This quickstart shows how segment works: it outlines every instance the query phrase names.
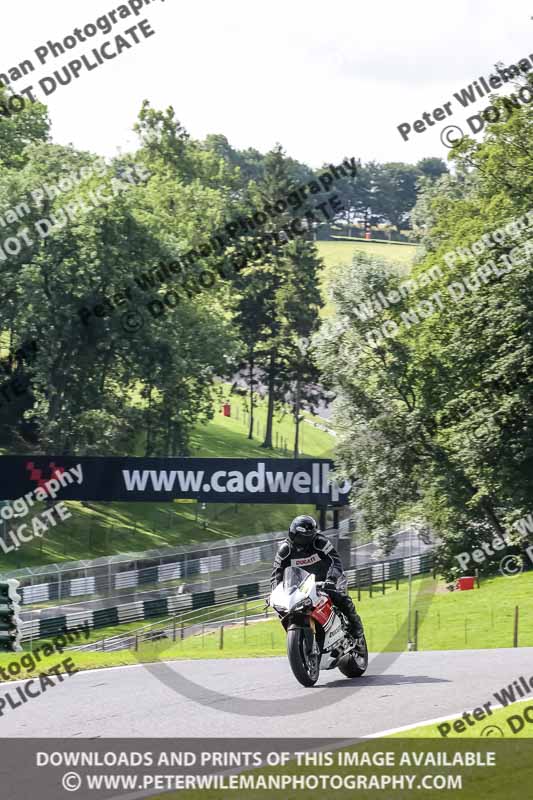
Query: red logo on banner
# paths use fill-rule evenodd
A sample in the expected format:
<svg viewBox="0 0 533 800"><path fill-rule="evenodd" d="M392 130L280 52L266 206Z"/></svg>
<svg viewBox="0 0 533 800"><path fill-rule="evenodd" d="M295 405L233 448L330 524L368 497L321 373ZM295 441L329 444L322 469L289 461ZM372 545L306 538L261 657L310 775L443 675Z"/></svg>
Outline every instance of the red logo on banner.
<svg viewBox="0 0 533 800"><path fill-rule="evenodd" d="M30 480L36 483L38 488L42 488L46 492L45 486L46 482L51 479L56 478L65 472L65 467L57 466L54 462L50 462L48 465L50 469L50 474L48 478L43 478L43 470L39 468L36 468L34 462L26 462L26 468L30 474Z"/></svg>

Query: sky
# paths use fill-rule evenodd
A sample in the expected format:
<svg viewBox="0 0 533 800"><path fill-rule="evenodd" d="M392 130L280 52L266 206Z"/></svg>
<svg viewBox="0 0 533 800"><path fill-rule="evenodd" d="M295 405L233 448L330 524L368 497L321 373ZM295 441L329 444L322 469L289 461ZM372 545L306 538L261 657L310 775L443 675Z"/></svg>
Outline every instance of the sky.
<svg viewBox="0 0 533 800"><path fill-rule="evenodd" d="M446 158L450 151L440 140L442 128L453 124L470 133L466 118L478 113L491 102L478 97L470 108L463 108L452 96L480 76L489 77L496 63L513 64L533 53L533 3L527 0L447 0L446 4L422 0L363 2L355 0L269 0L265 2L246 0L153 0L135 16L119 19L109 34L99 33L56 58L48 52L42 65L34 52L51 41L56 42L122 5L114 0L19 0L9 5L0 34L0 74L28 59L36 69L12 84L14 92L31 84L38 99L45 99L38 82L84 54L95 64L91 51L108 40L107 55L116 53L115 35L140 41L91 71L83 67L77 80L57 88L46 100L50 111L53 141L109 157L136 148L137 139L132 129L144 98L157 108L174 107L178 119L195 139L211 133L224 134L235 148L253 147L264 153L280 141L288 155L315 167L351 156L366 160L415 162L428 155ZM414 121L450 100L452 115L404 141L396 126ZM145 38L138 26L131 35L123 32L144 20L154 35Z"/></svg>

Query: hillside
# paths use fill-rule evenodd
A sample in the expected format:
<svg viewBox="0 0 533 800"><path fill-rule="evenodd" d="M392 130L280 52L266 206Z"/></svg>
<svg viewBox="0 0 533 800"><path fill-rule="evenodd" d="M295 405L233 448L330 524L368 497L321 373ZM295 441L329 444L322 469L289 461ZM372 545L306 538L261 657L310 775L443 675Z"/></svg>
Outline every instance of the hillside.
<svg viewBox="0 0 533 800"><path fill-rule="evenodd" d="M68 503L73 518L56 529L50 530L46 537L35 540L24 547L24 551L0 555L0 569L6 570L55 562L94 558L117 553L136 552L162 547L255 534L285 528L290 517L298 513L314 513L314 506L212 504L204 507L194 501L176 501L172 503ZM255 413L254 437L250 441L243 399L231 394L229 384L219 384L218 398L214 403L214 417L210 422L196 425L191 442L191 456L259 458L292 456L294 423L290 414L276 415L273 434L274 450L265 452L260 446L265 429L266 402L260 401ZM407 267L414 256L415 246L381 242L352 241L319 241L317 246L325 265L324 276L325 281L335 266L350 263L354 252L359 250L382 256ZM300 430L300 449L303 456L332 457L334 442L333 436L315 427L309 414L309 423L302 424ZM221 409L224 402L231 404L231 417L224 416Z"/></svg>
<svg viewBox="0 0 533 800"><path fill-rule="evenodd" d="M350 264L354 253L358 251L366 253L372 256L378 256L396 262L407 270L412 263L416 252L416 245L401 243L389 242L368 241L361 239L354 239L348 242L346 239L338 240L333 239L328 241L317 241L316 245L320 254L323 259L327 269L336 264Z"/></svg>

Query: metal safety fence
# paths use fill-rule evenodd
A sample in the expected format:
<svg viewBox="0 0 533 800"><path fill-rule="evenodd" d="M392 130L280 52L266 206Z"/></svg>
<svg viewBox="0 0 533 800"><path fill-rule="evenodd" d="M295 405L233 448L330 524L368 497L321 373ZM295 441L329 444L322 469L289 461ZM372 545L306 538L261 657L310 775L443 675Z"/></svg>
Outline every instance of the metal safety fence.
<svg viewBox="0 0 533 800"><path fill-rule="evenodd" d="M76 629L83 625L91 629L113 627L133 622L178 615L231 603L239 603L243 598L264 597L270 590L270 581L268 577L258 581L199 592L181 593L159 598L112 605L97 609L73 609L66 613L60 613L56 616L37 617L33 619L22 621L22 640L26 641L50 637ZM430 571L432 567L432 556L428 554L422 556L380 563L346 571L349 588L359 590L364 587L379 587L380 583Z"/></svg>
<svg viewBox="0 0 533 800"><path fill-rule="evenodd" d="M269 574L279 542L286 536L285 532L273 532L256 537L249 537L147 552L140 554L120 555L89 561L49 565L45 567L29 568L2 574L2 579L15 578L20 582L21 605L28 606L59 604L64 600L74 599L80 601L91 598L120 596L138 588L179 587L197 591L212 589L265 576ZM348 551L343 545L338 530L325 532L336 547Z"/></svg>

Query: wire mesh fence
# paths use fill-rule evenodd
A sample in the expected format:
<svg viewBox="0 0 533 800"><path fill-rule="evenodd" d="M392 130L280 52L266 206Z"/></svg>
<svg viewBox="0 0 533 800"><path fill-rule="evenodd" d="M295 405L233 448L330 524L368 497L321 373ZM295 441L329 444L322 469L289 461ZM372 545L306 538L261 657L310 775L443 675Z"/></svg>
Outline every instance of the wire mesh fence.
<svg viewBox="0 0 533 800"><path fill-rule="evenodd" d="M32 607L60 605L65 601L82 602L91 599L118 597L140 590L144 591L170 589L198 592L244 583L257 581L269 575L279 542L285 537L285 532L273 532L257 537L246 537L172 549L156 550L141 554L119 555L88 561L68 562L40 567L29 567L3 574L2 578L14 577L19 580L23 606ZM337 548L341 539L348 541L335 530L327 534Z"/></svg>

